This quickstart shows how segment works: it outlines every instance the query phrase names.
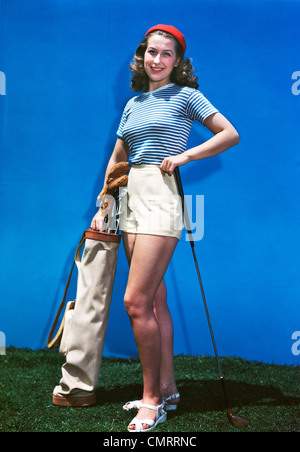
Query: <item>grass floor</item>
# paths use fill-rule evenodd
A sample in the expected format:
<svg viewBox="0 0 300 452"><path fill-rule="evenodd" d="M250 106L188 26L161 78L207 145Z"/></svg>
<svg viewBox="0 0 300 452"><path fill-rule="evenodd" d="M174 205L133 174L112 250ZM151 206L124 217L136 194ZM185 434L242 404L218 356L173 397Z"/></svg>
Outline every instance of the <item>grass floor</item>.
<svg viewBox="0 0 300 452"><path fill-rule="evenodd" d="M135 413L123 411L122 406L126 401L139 398L142 392L141 379L141 368L138 360L103 359L97 394L97 405L89 408L61 408L52 405L51 396L53 387L57 385L60 378L60 367L64 361L57 352L44 350L36 351L25 349L8 348L5 355L0 357L0 432L124 432ZM237 358L222 357L221 361L231 405L233 411L250 418L251 423L245 432L300 432L300 367L273 365L247 361ZM227 420L222 390L216 370L216 363L213 357L201 356L197 357L185 356L175 356L175 369L178 387L181 394L181 401L178 411L168 414L168 421L158 427L154 432L241 432L229 424Z"/></svg>

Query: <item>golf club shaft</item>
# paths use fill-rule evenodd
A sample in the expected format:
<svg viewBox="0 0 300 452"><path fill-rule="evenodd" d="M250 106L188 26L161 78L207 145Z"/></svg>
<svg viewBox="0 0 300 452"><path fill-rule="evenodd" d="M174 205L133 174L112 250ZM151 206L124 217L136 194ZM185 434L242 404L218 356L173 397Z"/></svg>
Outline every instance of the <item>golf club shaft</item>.
<svg viewBox="0 0 300 452"><path fill-rule="evenodd" d="M221 367L218 353L215 339L212 327L212 325L209 313L205 294L201 276L198 261L195 250L195 244L193 239L193 235L191 229L188 213L185 201L183 188L180 174L178 166L175 168L174 174L179 194L182 200L182 204L184 219L190 242L197 274L202 296L206 314L210 332L214 350L218 368L220 378L224 394L226 407L228 410L228 401L224 381L224 379Z"/></svg>

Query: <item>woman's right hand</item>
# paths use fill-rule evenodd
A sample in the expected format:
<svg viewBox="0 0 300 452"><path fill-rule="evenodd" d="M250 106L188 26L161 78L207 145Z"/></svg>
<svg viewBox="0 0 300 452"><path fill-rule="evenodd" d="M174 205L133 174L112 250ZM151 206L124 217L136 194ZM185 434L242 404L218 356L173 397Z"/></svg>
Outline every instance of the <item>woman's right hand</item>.
<svg viewBox="0 0 300 452"><path fill-rule="evenodd" d="M99 210L94 217L91 223L91 229L96 230L101 232L103 231L103 227L105 216L103 216L103 210L99 209Z"/></svg>

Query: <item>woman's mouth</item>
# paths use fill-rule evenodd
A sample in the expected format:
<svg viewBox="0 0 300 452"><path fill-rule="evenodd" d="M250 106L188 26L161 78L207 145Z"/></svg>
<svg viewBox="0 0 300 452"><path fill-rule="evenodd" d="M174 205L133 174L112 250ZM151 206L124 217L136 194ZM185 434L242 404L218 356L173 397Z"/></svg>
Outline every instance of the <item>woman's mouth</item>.
<svg viewBox="0 0 300 452"><path fill-rule="evenodd" d="M157 73L159 73L163 71L163 68L151 67L152 72Z"/></svg>

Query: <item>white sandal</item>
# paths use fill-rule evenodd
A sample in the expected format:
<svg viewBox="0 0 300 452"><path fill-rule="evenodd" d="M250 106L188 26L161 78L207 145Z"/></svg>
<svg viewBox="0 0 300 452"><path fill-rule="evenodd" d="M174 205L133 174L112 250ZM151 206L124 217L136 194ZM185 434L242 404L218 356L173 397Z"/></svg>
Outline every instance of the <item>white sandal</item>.
<svg viewBox="0 0 300 452"><path fill-rule="evenodd" d="M138 419L135 417L130 423L128 427L128 431L132 433L139 432L148 432L153 430L157 425L166 421L167 419L167 414L165 410L164 409L164 403L158 406L155 406L141 403L139 408L147 408L151 410L157 411L156 420L154 421L150 419ZM145 429L143 428L143 424L145 424L149 425L149 428ZM135 425L136 429L129 429L129 426L133 426L131 425Z"/></svg>
<svg viewBox="0 0 300 452"><path fill-rule="evenodd" d="M163 398L164 408L165 411L177 410L177 404L174 404L168 403L175 399L180 398L180 394L178 393L170 396L166 398ZM124 411L129 411L133 409L137 409L138 410L140 409L142 405L142 401L141 400L137 400L135 401L131 401L126 403L123 407Z"/></svg>

